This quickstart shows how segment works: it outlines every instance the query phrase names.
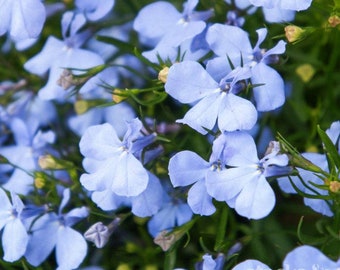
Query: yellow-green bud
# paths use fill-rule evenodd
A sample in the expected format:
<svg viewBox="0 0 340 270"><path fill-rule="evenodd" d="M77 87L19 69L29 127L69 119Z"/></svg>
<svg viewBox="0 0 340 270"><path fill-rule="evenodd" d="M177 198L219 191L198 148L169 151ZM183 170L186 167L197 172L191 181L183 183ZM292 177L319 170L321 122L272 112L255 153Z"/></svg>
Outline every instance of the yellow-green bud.
<svg viewBox="0 0 340 270"><path fill-rule="evenodd" d="M166 83L169 70L169 67L165 67L159 72L158 76L158 80L163 81L161 82Z"/></svg>
<svg viewBox="0 0 340 270"><path fill-rule="evenodd" d="M329 190L334 193L339 193L340 191L340 182L336 181L330 181L329 184Z"/></svg>
<svg viewBox="0 0 340 270"><path fill-rule="evenodd" d="M119 103L126 99L128 97L125 95L123 95L124 91L125 90L117 89L118 88L114 89L112 96L112 100L116 103Z"/></svg>
<svg viewBox="0 0 340 270"><path fill-rule="evenodd" d="M37 172L35 175L34 182L34 186L38 189L40 189L44 187L46 183L46 180L42 173Z"/></svg>
<svg viewBox="0 0 340 270"><path fill-rule="evenodd" d="M335 27L339 25L340 23L340 17L336 15L333 15L328 18L328 22L331 27Z"/></svg>
<svg viewBox="0 0 340 270"><path fill-rule="evenodd" d="M298 74L302 81L306 83L309 82L314 75L315 74L315 70L312 65L308 64L303 64L299 66L298 66L296 70L297 76Z"/></svg>
<svg viewBox="0 0 340 270"><path fill-rule="evenodd" d="M293 25L289 25L285 27L285 35L287 39L290 43L293 43L302 39L303 35L305 32L305 30L297 26Z"/></svg>

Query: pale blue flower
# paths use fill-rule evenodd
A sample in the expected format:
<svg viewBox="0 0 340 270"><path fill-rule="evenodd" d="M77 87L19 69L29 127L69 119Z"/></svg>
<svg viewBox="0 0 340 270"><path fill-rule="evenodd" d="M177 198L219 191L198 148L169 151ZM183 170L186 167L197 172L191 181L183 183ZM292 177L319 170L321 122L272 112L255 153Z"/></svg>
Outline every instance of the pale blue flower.
<svg viewBox="0 0 340 270"><path fill-rule="evenodd" d="M104 191L109 188L114 193L119 196L136 196L142 193L147 187L149 177L147 171L143 166L140 160L143 149L154 141L155 135L153 134L145 136L141 133L142 125L141 120L135 119L129 123L129 127L122 141L118 137L116 132L112 126L108 123L92 126L87 129L81 139L79 144L81 153L85 156L83 166L88 173L82 174L80 181L85 188L91 191Z"/></svg>
<svg viewBox="0 0 340 270"><path fill-rule="evenodd" d="M8 32L13 40L18 41L33 38L37 38L42 30L46 17L45 7L40 0L2 0L0 3L0 36Z"/></svg>
<svg viewBox="0 0 340 270"><path fill-rule="evenodd" d="M337 263L333 261L327 257L320 251L316 248L308 245L305 245L298 247L288 253L283 261L283 270L298 269L323 269L336 270L340 268L340 259Z"/></svg>
<svg viewBox="0 0 340 270"><path fill-rule="evenodd" d="M12 203L9 199L4 191L0 187L0 230L3 230L2 235L2 245L4 253L3 259L6 261L11 262L15 261L19 259L24 255L28 241L28 236L23 220L22 213L25 207L19 196L14 193L11 193Z"/></svg>
<svg viewBox="0 0 340 270"><path fill-rule="evenodd" d="M33 224L26 252L25 257L30 264L34 266L40 265L50 254L55 247L56 251L56 260L58 265L57 269L61 270L74 269L78 267L85 257L87 253L87 244L82 234L71 228L75 224L88 216L88 209L84 207L75 208L64 215L62 211L70 199L70 189L65 189L63 193L63 198L59 208L58 214L52 212L44 215L36 220Z"/></svg>
<svg viewBox="0 0 340 270"><path fill-rule="evenodd" d="M207 129L212 131L217 121L218 129L223 130L232 131L240 129L250 129L255 125L257 118L257 113L253 104L249 101L236 95L243 90L244 83L239 82L252 76L248 68L237 68L221 79L218 84L199 63L192 61L185 61L174 65L170 68L165 87L166 92L182 103L190 103L197 102L186 114L183 119L176 121L187 124L194 129L203 134L207 134Z"/></svg>
<svg viewBox="0 0 340 270"><path fill-rule="evenodd" d="M38 93L40 98L46 100L51 100L55 99L63 101L71 92L66 90L56 83L58 82L64 68L69 68L86 69L103 64L103 59L97 54L88 50L80 49L81 46L89 36L89 32L79 32L86 22L84 17L79 14L77 15L71 12L67 12L63 15L62 22L62 33L64 40L62 41L52 36L48 38L42 51L25 63L24 68L28 71L37 75L42 76L49 71L49 78L47 83Z"/></svg>
<svg viewBox="0 0 340 270"><path fill-rule="evenodd" d="M254 97L256 105L257 111L270 111L282 106L285 100L284 82L280 75L272 68L269 65L277 62L277 55L284 53L286 43L281 40L271 50L265 50L259 47L267 35L267 31L265 28L257 29L258 41L253 49L252 47L247 32L237 27L233 26L219 24L215 24L208 28L206 39L212 50L218 57L208 61L207 66L207 70L216 81L225 76L225 70L230 70L228 57L235 67L240 66L242 62L244 67L249 67L251 71L250 81L258 86L253 88Z"/></svg>
<svg viewBox="0 0 340 270"><path fill-rule="evenodd" d="M224 132L217 140L219 145L224 145L221 155L224 156L225 164L230 168L224 169L222 165L218 168L220 173L214 173L214 178L207 176L206 184L207 192L218 201L226 201L229 206L235 209L239 215L252 219L259 219L269 215L275 204L275 195L265 177L274 177L290 171L290 168L286 167L288 163L288 156L279 154L279 146L275 146L272 151L260 160L258 160L256 146L252 137L247 133L241 131L229 132ZM213 174L212 170L210 174Z"/></svg>

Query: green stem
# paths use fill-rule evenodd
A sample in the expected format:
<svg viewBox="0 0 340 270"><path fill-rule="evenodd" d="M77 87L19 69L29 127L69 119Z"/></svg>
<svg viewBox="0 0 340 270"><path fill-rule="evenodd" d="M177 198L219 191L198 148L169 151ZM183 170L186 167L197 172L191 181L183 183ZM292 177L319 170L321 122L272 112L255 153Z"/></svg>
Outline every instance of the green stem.
<svg viewBox="0 0 340 270"><path fill-rule="evenodd" d="M228 207L224 206L223 206L218 225L215 243L214 250L217 252L219 252L223 247L225 240L226 229L228 218Z"/></svg>

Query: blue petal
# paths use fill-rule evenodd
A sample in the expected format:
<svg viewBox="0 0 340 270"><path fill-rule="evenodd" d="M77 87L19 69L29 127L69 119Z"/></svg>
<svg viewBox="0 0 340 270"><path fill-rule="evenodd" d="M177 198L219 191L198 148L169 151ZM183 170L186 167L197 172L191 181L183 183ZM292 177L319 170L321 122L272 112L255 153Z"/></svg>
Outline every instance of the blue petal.
<svg viewBox="0 0 340 270"><path fill-rule="evenodd" d="M26 250L27 245L28 241L28 235L24 226L22 222L19 218L15 218L6 225L3 232L2 239L2 243L4 252L4 256L3 258L5 261L12 262L17 260L23 256Z"/></svg>
<svg viewBox="0 0 340 270"><path fill-rule="evenodd" d="M63 54L63 50L61 49L65 46L64 42L59 40L52 36L50 36L47 40L42 50L36 55L30 59L24 64L24 68L28 71L37 75L42 76L49 69L55 61L57 59Z"/></svg>
<svg viewBox="0 0 340 270"><path fill-rule="evenodd" d="M265 20L272 23L287 22L293 21L295 17L295 11L286 9L283 9L279 7L274 7L276 8L269 8L271 9L264 8L262 9L264 14Z"/></svg>
<svg viewBox="0 0 340 270"><path fill-rule="evenodd" d="M264 270L268 270L270 269L269 266L268 266L257 260L246 260L236 265L232 270L242 270L249 269Z"/></svg>
<svg viewBox="0 0 340 270"><path fill-rule="evenodd" d="M81 183L87 190L92 191L100 191L110 187L111 184L113 180L113 177L117 168L117 159L119 158L113 157L115 158L110 158L104 161L98 162L93 162L92 166L95 163L99 164L95 171L90 171L89 175L85 173L81 175L80 180ZM85 160L91 161L91 159L87 159ZM85 170L86 169L88 168L84 166Z"/></svg>
<svg viewBox="0 0 340 270"><path fill-rule="evenodd" d="M150 216L156 213L159 209L163 203L164 196L164 192L162 186L159 181L157 177L150 173L149 174L149 180L147 188L141 194L137 196L132 198L132 213L137 216L141 217L145 217Z"/></svg>
<svg viewBox="0 0 340 270"><path fill-rule="evenodd" d="M184 118L176 121L178 123L183 123L189 125L190 127L203 134L207 133L206 129L211 130L215 127L216 122L220 107L223 101L223 97L219 92L212 94L205 97L201 100L192 108L185 114Z"/></svg>
<svg viewBox="0 0 340 270"><path fill-rule="evenodd" d="M99 0L95 1L89 0L83 1L85 0L76 0L75 4L78 8L84 12L87 18L91 21L96 21L102 18L111 10L114 5L115 1L113 0Z"/></svg>
<svg viewBox="0 0 340 270"><path fill-rule="evenodd" d="M11 21L11 12L14 2L15 1L8 0L4 0L6 1L2 1L0 11L0 19L1 17L0 24L0 36L4 34L9 30Z"/></svg>
<svg viewBox="0 0 340 270"><path fill-rule="evenodd" d="M40 0L22 0L13 2L12 10L11 27L10 34L14 40L21 40L31 38L36 38L40 33L43 27L46 18L46 14L44 5L42 4Z"/></svg>
<svg viewBox="0 0 340 270"><path fill-rule="evenodd" d="M200 99L219 88L218 84L199 63L192 61L186 61L184 62L175 64L170 67L165 88L166 92L174 98L183 103L190 103Z"/></svg>
<svg viewBox="0 0 340 270"><path fill-rule="evenodd" d="M241 56L243 59L244 64L245 63L252 58L252 47L249 40L247 32L238 27L226 25L218 24L213 24L208 30L206 38L208 43L213 51L216 55L225 57L227 55L232 61L235 66L239 66L241 63Z"/></svg>
<svg viewBox="0 0 340 270"><path fill-rule="evenodd" d="M32 230L32 234L30 235L28 245L26 250L25 257L30 264L36 267L42 263L49 255L52 251L56 244L57 240L57 234L59 223L57 220L58 217L53 213L51 214L47 214L41 217L35 221Z"/></svg>
<svg viewBox="0 0 340 270"><path fill-rule="evenodd" d="M101 208L102 210L107 211L115 210L122 206L126 204L125 202L126 200L125 198L117 195L110 190L112 189L108 189L106 190L93 192L91 198L93 202L97 204L97 206Z"/></svg>
<svg viewBox="0 0 340 270"><path fill-rule="evenodd" d="M182 16L176 9L173 5L167 2L163 1L159 1L148 5L141 9L134 21L133 28L142 36L147 39L152 41L150 45L157 43L161 38L165 34L179 21Z"/></svg>
<svg viewBox="0 0 340 270"><path fill-rule="evenodd" d="M218 126L221 131L249 130L256 124L257 118L257 112L253 104L249 101L243 98L237 96L230 93L229 94L223 93L224 97L220 105L218 116Z"/></svg>
<svg viewBox="0 0 340 270"><path fill-rule="evenodd" d="M174 187L182 186L186 186L191 184L204 178L205 172L209 167L209 163L204 160L199 156L195 153L190 151L183 151L178 153L171 158L169 162L169 174L171 182Z"/></svg>
<svg viewBox="0 0 340 270"><path fill-rule="evenodd" d="M284 9L297 10L295 11L305 10L309 8L312 2L312 0L282 0L280 1L281 5L281 8Z"/></svg>
<svg viewBox="0 0 340 270"><path fill-rule="evenodd" d="M118 149L122 146L122 143L118 137L113 127L109 124L105 123L105 124L93 126L90 127L86 130L79 143L80 150L83 155L90 158L101 160L114 156L122 152Z"/></svg>
<svg viewBox="0 0 340 270"><path fill-rule="evenodd" d="M206 184L207 192L214 198L219 201L227 201L233 198L239 194L243 188L251 182L254 178L256 174L256 169L249 167L240 167L238 168L233 168L227 169L220 171L208 171L206 179Z"/></svg>
<svg viewBox="0 0 340 270"><path fill-rule="evenodd" d="M327 257L320 251L316 248L311 246L304 245L299 247L298 247L288 253L283 261L283 265L285 270L292 269L318 269L316 268L323 269L338 269L339 264L331 260Z"/></svg>
<svg viewBox="0 0 340 270"><path fill-rule="evenodd" d="M194 213L197 214L208 216L212 215L216 210L216 209L212 202L212 198L207 192L205 184L205 180L200 180L195 183L190 189L188 193L188 197L187 200L188 204Z"/></svg>
<svg viewBox="0 0 340 270"><path fill-rule="evenodd" d="M87 244L83 236L78 232L69 227L65 227L61 226L58 230L56 249L56 257L58 265L58 269L73 269L77 268L81 264L85 257L87 253Z"/></svg>
<svg viewBox="0 0 340 270"><path fill-rule="evenodd" d="M261 176L254 177L251 182L244 186L244 187L236 199L235 208L236 212L240 215L246 217L250 219L260 219L266 217L271 212L274 207L275 203L275 196L274 192L264 176L260 175Z"/></svg>
<svg viewBox="0 0 340 270"><path fill-rule="evenodd" d="M251 78L252 84L265 84L260 86L253 88L254 96L256 102L256 106L258 111L270 111L282 106L285 100L284 84L283 80L279 74L275 70L268 66L263 63L259 63L252 68L252 74L253 74Z"/></svg>
<svg viewBox="0 0 340 270"><path fill-rule="evenodd" d="M226 146L223 147L227 148L224 150L226 154L225 158L227 165L235 167L244 166L252 166L256 165L259 161L257 156L257 152L256 147L254 140L251 135L245 132L239 131L233 132L226 132L221 135L221 140L225 140Z"/></svg>
<svg viewBox="0 0 340 270"><path fill-rule="evenodd" d="M114 174L112 184L112 191L120 196L136 196L142 193L146 189L148 182L149 177L147 172L139 160L136 159L132 154L124 152L124 153L120 155L119 160L117 160L117 169Z"/></svg>

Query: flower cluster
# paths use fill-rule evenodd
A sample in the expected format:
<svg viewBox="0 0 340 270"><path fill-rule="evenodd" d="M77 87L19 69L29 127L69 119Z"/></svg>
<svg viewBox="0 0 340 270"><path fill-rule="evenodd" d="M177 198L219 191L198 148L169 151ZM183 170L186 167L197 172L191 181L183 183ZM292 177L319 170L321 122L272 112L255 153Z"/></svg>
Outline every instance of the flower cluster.
<svg viewBox="0 0 340 270"><path fill-rule="evenodd" d="M262 0L172 1L67 0L54 3L37 0L0 0L0 37L2 42L0 60L0 220L2 265L23 265L25 269L44 267L51 269L126 269L155 268L176 269L178 264L190 269L195 263L195 269L269 269L280 265L285 269L339 268L340 194L340 124L337 113L338 89L330 90L328 98L301 91L301 84L320 89L320 84L338 85L338 77L331 74L337 67L338 46L334 45L334 58L326 60L316 55L336 43L339 32L337 20L340 8L338 1L327 4L323 11L329 18L309 17L315 7L327 1ZM308 75L299 65L293 77L291 69L305 56L305 48L291 46L320 31L325 35L312 53L315 57L303 66L310 69ZM292 21L309 21L320 20L321 27L281 26ZM303 233L305 212L312 220L309 230L316 228L313 237ZM275 251L272 261L264 252L263 238ZM313 132L309 135L302 126L313 123ZM287 141L296 139L302 154ZM324 103L335 110L321 111ZM296 222L296 214L301 218L292 230L290 224ZM303 196L303 204L298 201L296 194ZM313 85L313 76L322 76ZM317 122L328 128L324 132ZM188 236L187 243L183 244L183 236Z"/></svg>

